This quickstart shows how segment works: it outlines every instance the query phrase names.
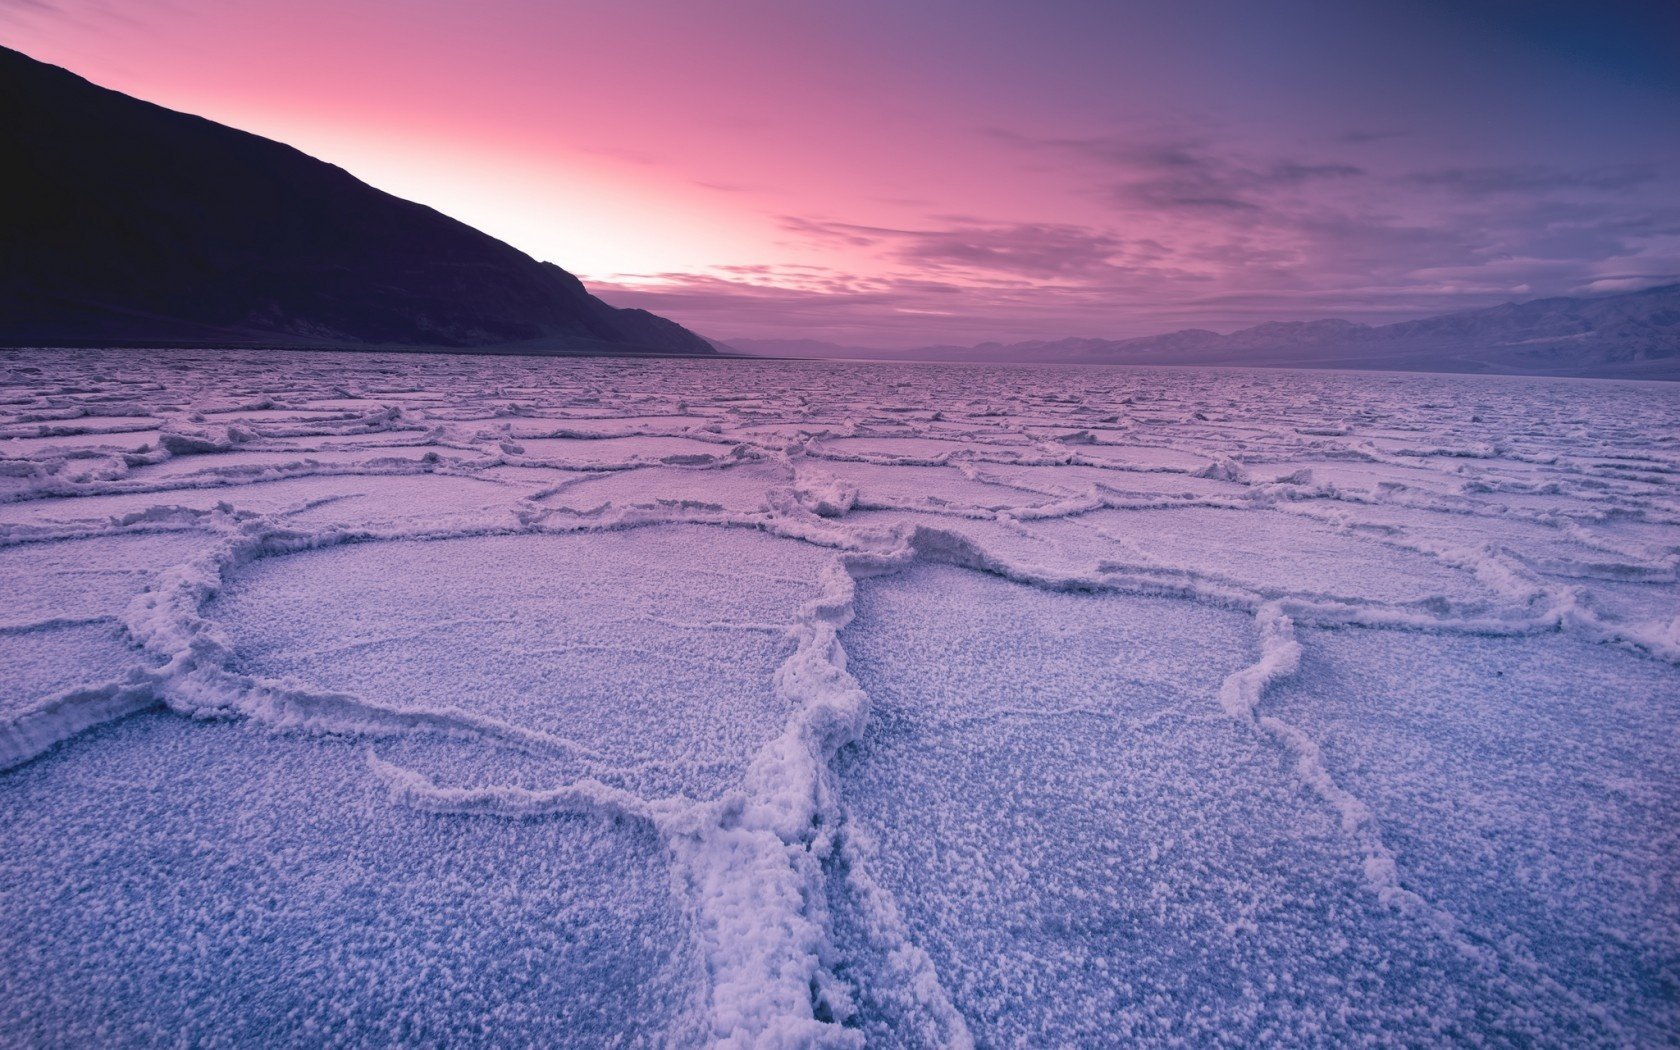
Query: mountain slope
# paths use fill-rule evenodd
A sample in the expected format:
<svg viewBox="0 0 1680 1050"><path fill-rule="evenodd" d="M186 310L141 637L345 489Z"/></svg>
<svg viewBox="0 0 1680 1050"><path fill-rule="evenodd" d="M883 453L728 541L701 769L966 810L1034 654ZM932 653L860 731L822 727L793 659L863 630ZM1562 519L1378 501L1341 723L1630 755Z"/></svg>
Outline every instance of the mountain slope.
<svg viewBox="0 0 1680 1050"><path fill-rule="evenodd" d="M1680 284L1592 298L1555 297L1378 326L1335 320L1263 324L1224 335L1199 328L1128 340L1076 339L954 346L942 345L899 351L872 351L832 346L830 356L895 358L909 360L1140 364L1196 364L1569 375L1680 379ZM810 340L784 349L771 340L732 342L731 347L751 353L807 357L821 355Z"/></svg>
<svg viewBox="0 0 1680 1050"><path fill-rule="evenodd" d="M1335 367L1576 374L1680 374L1680 285L1594 298L1554 297L1371 327L1338 320L1263 325L1203 340L1193 351L1200 359L1220 362ZM1163 346L1160 338L1112 344L1097 352L1104 357L1157 353Z"/></svg>
<svg viewBox="0 0 1680 1050"><path fill-rule="evenodd" d="M710 354L711 344L677 324L644 311L616 309L591 296L574 276L422 205L399 199L286 145L98 87L62 69L0 47L0 156L7 157L8 200L0 214L0 343L250 343L280 345L479 347L515 345L535 351L619 350Z"/></svg>

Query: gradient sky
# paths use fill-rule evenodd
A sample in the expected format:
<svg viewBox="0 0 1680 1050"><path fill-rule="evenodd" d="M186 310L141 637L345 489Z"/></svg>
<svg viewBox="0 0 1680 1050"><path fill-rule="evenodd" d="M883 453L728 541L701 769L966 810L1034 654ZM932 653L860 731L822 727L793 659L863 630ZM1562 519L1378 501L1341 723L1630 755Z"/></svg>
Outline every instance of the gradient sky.
<svg viewBox="0 0 1680 1050"><path fill-rule="evenodd" d="M396 194L426 203L577 273L612 303L650 307L715 338L816 338L863 346L1145 334L1190 326L1225 330L1267 320L1336 316L1379 322L1550 294L1585 294L1680 281L1680 2L1181 0L1174 2L777 2L493 0L0 0L0 41L112 88L288 142Z"/></svg>

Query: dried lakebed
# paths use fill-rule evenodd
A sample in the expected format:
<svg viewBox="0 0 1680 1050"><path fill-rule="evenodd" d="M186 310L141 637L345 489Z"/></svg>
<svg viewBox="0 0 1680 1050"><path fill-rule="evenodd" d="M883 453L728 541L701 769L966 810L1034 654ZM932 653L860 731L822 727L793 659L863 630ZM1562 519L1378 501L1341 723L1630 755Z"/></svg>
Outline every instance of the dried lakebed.
<svg viewBox="0 0 1680 1050"><path fill-rule="evenodd" d="M1093 1045L1416 1044L1658 1045L1680 1028L1680 386L1638 383L1218 370L1027 368L177 352L0 353L0 817L10 844L0 855L0 1043L19 1044Z"/></svg>

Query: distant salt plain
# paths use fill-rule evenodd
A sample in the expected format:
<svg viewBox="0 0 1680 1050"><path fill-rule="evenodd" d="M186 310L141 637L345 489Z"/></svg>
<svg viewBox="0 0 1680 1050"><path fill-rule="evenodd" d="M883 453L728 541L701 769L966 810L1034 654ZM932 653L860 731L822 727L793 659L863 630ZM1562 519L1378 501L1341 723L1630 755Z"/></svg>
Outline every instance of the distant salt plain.
<svg viewBox="0 0 1680 1050"><path fill-rule="evenodd" d="M7 1045L516 1044L939 1046L1362 1044L1659 1045L1680 1031L1680 385L1235 370L968 367L181 351L22 351L0 354L0 944L0 1042Z"/></svg>

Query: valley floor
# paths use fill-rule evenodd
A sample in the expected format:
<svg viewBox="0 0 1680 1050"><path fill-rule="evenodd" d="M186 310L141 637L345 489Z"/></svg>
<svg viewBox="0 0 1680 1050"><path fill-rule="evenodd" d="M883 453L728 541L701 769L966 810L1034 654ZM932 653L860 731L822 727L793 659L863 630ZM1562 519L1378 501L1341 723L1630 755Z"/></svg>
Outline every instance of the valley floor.
<svg viewBox="0 0 1680 1050"><path fill-rule="evenodd" d="M1660 1045L1680 1034L1680 386L1414 375L177 351L0 351L0 715L0 1044L15 1045L519 1044L941 1046L1360 1044Z"/></svg>

